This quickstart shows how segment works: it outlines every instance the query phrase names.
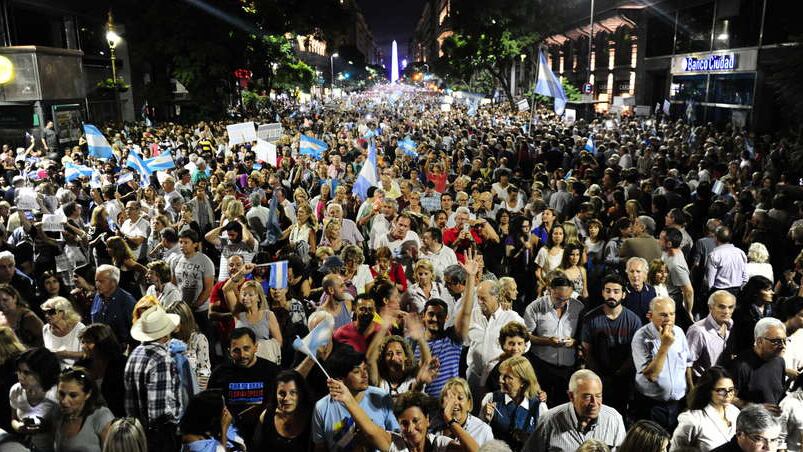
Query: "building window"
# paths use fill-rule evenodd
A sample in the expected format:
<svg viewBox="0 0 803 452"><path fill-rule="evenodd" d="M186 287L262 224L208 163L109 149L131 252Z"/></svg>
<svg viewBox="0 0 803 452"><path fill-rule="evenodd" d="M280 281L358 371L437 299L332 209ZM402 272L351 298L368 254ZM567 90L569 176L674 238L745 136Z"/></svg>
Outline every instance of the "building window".
<svg viewBox="0 0 803 452"><path fill-rule="evenodd" d="M752 105L755 75L751 73L746 74L715 74L711 75L711 80L709 102L726 104L747 105Z"/></svg>
<svg viewBox="0 0 803 452"><path fill-rule="evenodd" d="M652 57L671 54L672 52L674 37L674 23L675 13L662 10L658 7L655 8L650 8L646 22L646 47L645 52L647 57Z"/></svg>
<svg viewBox="0 0 803 452"><path fill-rule="evenodd" d="M787 43L796 41L794 37L803 33L803 28L800 21L799 14L792 14L789 12L797 10L800 6L800 0L772 0L767 2L767 9L764 15L765 19L763 39L762 45Z"/></svg>
<svg viewBox="0 0 803 452"><path fill-rule="evenodd" d="M631 68L636 68L637 64L638 46L637 42L634 40L631 45L631 65L630 63Z"/></svg>
<svg viewBox="0 0 803 452"><path fill-rule="evenodd" d="M683 53L705 51L711 50L711 29L713 21L714 9L714 1L698 6L684 9L679 11L678 15L676 44L675 53Z"/></svg>
<svg viewBox="0 0 803 452"><path fill-rule="evenodd" d="M614 68L615 62L615 53L616 55L615 43L609 43L608 58L608 69L611 70Z"/></svg>
<svg viewBox="0 0 803 452"><path fill-rule="evenodd" d="M682 101L693 100L697 102L704 102L706 99L706 75L693 75L689 76L674 76L670 88L670 99Z"/></svg>
<svg viewBox="0 0 803 452"><path fill-rule="evenodd" d="M763 0L720 0L717 6L717 19L714 32L714 50L754 46L758 44L763 6ZM768 5L774 2L770 1Z"/></svg>
<svg viewBox="0 0 803 452"><path fill-rule="evenodd" d="M613 73L609 73L608 75L607 82L607 88L606 90L609 95L613 92L614 78Z"/></svg>
<svg viewBox="0 0 803 452"><path fill-rule="evenodd" d="M635 70L630 72L629 83L629 89L628 91L631 96L634 95L634 91L636 78L636 74Z"/></svg>

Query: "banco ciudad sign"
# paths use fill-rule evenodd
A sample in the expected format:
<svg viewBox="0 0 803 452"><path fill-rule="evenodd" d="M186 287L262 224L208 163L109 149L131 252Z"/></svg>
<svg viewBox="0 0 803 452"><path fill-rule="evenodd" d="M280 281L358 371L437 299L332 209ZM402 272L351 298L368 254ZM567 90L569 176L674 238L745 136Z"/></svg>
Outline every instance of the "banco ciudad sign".
<svg viewBox="0 0 803 452"><path fill-rule="evenodd" d="M695 72L724 71L736 69L736 59L735 54L731 53L725 54L717 54L700 57L689 56L682 59L681 66L682 71L687 72Z"/></svg>

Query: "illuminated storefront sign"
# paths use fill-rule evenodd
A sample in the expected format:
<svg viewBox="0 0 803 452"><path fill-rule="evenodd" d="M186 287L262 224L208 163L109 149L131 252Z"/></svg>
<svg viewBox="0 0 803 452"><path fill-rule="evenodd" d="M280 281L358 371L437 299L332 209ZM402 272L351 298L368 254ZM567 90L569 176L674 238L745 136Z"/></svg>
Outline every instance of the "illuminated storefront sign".
<svg viewBox="0 0 803 452"><path fill-rule="evenodd" d="M687 72L698 72L721 71L735 70L737 67L735 54L731 53L726 54L720 54L710 55L701 58L692 56L684 57L681 62L682 71Z"/></svg>

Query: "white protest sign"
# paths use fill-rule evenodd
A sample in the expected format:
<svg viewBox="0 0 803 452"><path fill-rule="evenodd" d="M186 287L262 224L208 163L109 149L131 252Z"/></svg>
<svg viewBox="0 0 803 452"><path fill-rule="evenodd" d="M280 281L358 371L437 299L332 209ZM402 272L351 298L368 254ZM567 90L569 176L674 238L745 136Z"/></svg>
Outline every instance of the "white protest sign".
<svg viewBox="0 0 803 452"><path fill-rule="evenodd" d="M636 117L649 117L651 113L651 107L648 105L636 105L635 108L635 113Z"/></svg>
<svg viewBox="0 0 803 452"><path fill-rule="evenodd" d="M76 267L74 263L66 253L62 253L55 257L56 265L56 270L58 273L67 272L72 272Z"/></svg>
<svg viewBox="0 0 803 452"><path fill-rule="evenodd" d="M570 123L574 123L576 120L576 110L572 109L565 109L564 114L564 121Z"/></svg>
<svg viewBox="0 0 803 452"><path fill-rule="evenodd" d="M257 139L257 145L252 148L255 152L256 158L259 161L267 163L275 167L277 166L277 150L275 145L267 141L261 139Z"/></svg>
<svg viewBox="0 0 803 452"><path fill-rule="evenodd" d="M18 211L27 211L39 209L39 205L37 201L37 195L33 188L27 187L23 187L16 191L17 195L17 199L16 204Z"/></svg>
<svg viewBox="0 0 803 452"><path fill-rule="evenodd" d="M283 132L283 129L281 123L271 123L269 124L262 124L258 126L257 133L257 138L271 143L274 143L279 140Z"/></svg>
<svg viewBox="0 0 803 452"><path fill-rule="evenodd" d="M257 138L255 126L253 122L244 122L246 123L231 124L226 126L229 140L229 145L232 146L238 144L256 141Z"/></svg>
<svg viewBox="0 0 803 452"><path fill-rule="evenodd" d="M451 96L448 95L443 97L442 102L444 104L449 104L449 105L453 104L454 100L455 99Z"/></svg>
<svg viewBox="0 0 803 452"><path fill-rule="evenodd" d="M64 217L54 214L45 214L42 218L42 230L48 232L64 232Z"/></svg>
<svg viewBox="0 0 803 452"><path fill-rule="evenodd" d="M451 110L451 105L449 104L441 104L440 107L441 111L446 112L450 112Z"/></svg>
<svg viewBox="0 0 803 452"><path fill-rule="evenodd" d="M517 102L518 112L528 111L530 107L529 108L529 103L527 99L522 99Z"/></svg>

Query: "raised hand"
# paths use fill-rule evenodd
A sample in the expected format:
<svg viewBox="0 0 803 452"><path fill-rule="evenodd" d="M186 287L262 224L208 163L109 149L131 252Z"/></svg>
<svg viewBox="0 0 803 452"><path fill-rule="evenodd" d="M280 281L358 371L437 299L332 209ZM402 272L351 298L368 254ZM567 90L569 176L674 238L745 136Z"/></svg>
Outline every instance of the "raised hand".
<svg viewBox="0 0 803 452"><path fill-rule="evenodd" d="M460 264L464 269L467 273L469 277L475 277L479 271L481 267L475 251L468 249L465 254L465 262Z"/></svg>
<svg viewBox="0 0 803 452"><path fill-rule="evenodd" d="M674 342L675 338L672 325L663 325L661 332L661 338L660 336L662 346L671 346Z"/></svg>

